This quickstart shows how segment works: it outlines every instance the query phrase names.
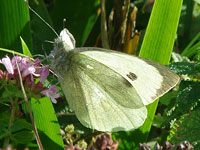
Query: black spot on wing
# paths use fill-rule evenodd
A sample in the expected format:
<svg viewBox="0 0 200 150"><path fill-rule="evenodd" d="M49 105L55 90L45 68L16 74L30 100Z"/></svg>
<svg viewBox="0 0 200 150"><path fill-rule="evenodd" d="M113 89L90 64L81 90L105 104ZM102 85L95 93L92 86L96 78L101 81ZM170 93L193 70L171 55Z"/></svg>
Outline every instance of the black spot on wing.
<svg viewBox="0 0 200 150"><path fill-rule="evenodd" d="M130 71L128 75L127 73L127 77L133 81L137 79L137 78L136 74L135 74L131 72Z"/></svg>

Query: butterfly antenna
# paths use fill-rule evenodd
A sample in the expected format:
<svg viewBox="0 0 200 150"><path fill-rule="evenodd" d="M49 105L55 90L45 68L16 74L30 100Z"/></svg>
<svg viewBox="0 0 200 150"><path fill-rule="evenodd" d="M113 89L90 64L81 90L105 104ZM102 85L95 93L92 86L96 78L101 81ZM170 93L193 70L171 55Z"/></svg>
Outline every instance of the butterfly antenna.
<svg viewBox="0 0 200 150"><path fill-rule="evenodd" d="M55 30L50 26L51 25L47 23L37 12L32 9L28 3L28 1L26 0L23 1L25 2L29 9L30 10L39 18L53 31L56 35L58 38L59 36Z"/></svg>
<svg viewBox="0 0 200 150"><path fill-rule="evenodd" d="M64 18L63 21L63 30L66 26L66 18Z"/></svg>

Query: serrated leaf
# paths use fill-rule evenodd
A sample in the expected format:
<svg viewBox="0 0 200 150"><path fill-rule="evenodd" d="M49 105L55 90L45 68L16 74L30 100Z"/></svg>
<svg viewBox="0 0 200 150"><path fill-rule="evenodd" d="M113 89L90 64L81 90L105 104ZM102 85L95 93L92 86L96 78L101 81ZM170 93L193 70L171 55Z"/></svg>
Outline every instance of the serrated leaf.
<svg viewBox="0 0 200 150"><path fill-rule="evenodd" d="M197 103L199 102L200 98L200 93L199 91L200 87L200 83L198 82L186 81L182 81L179 87L180 88L179 92L177 96L177 103L180 108L182 111L186 111L191 107L192 107Z"/></svg>
<svg viewBox="0 0 200 150"><path fill-rule="evenodd" d="M199 102L200 98L200 93L199 91L200 87L200 83L198 82L186 81L182 81L179 87L179 91L178 93L176 102L177 106L172 109L168 117L165 120L162 125L166 125L167 124L172 120L180 118L183 115L188 112L191 108L196 106Z"/></svg>
<svg viewBox="0 0 200 150"><path fill-rule="evenodd" d="M1 139L9 135L10 133L8 129L7 128L9 123L10 117L10 113L6 111L2 112L0 114L0 139Z"/></svg>
<svg viewBox="0 0 200 150"><path fill-rule="evenodd" d="M31 131L22 131L18 132L14 134L12 134L10 138L12 138L10 139L18 143L25 144L29 143L29 142L34 140L35 138L34 133Z"/></svg>
<svg viewBox="0 0 200 150"><path fill-rule="evenodd" d="M171 63L169 66L170 69L176 73L180 75L187 75L185 74L189 75L193 75L196 74L200 72L200 63L196 63L182 62L178 62L176 63Z"/></svg>
<svg viewBox="0 0 200 150"><path fill-rule="evenodd" d="M10 133L8 129L6 128L0 127L0 139L2 139L8 136L9 134L10 136Z"/></svg>
<svg viewBox="0 0 200 150"><path fill-rule="evenodd" d="M10 132L15 132L23 129L27 129L31 131L33 130L32 124L28 122L24 119L16 119L14 123L13 124L10 129L12 131Z"/></svg>
<svg viewBox="0 0 200 150"><path fill-rule="evenodd" d="M200 109L196 109L191 112L183 116L178 120L174 123L173 127L170 132L170 136L168 136L168 140L169 140L174 143L176 144L174 145L178 144L178 143L186 140L190 142L194 147L194 149L200 149L200 128L199 124L200 120Z"/></svg>

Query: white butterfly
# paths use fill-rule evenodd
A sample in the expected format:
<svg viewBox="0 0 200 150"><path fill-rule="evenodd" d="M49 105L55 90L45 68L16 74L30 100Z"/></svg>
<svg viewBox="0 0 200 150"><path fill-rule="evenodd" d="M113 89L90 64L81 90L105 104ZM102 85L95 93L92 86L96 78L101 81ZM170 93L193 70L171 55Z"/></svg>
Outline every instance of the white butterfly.
<svg viewBox="0 0 200 150"><path fill-rule="evenodd" d="M144 122L147 116L147 112L146 105L151 103L174 87L179 82L179 76L171 72L168 68L155 62L123 53L105 49L89 47L81 48L75 48L75 41L71 33L66 28L60 32L60 37L55 40L55 47L51 54L52 68L59 76L59 81L70 107L74 110L77 117L84 126L101 131L122 131L133 130L141 126Z"/></svg>

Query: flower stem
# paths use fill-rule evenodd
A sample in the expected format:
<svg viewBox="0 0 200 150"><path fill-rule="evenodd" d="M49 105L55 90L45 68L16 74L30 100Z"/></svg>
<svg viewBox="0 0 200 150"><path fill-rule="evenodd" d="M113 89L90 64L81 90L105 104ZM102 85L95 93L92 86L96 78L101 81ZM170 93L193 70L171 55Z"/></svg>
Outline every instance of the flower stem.
<svg viewBox="0 0 200 150"><path fill-rule="evenodd" d="M28 102L28 99L23 85L21 73L19 69L19 67L17 62L16 60L16 64L19 75L20 83L22 91L24 96L24 100L25 102L30 115L31 121L32 123L35 136L39 149L40 150L44 150L44 149L39 136L38 131L36 127L36 126L32 112L30 106Z"/></svg>

